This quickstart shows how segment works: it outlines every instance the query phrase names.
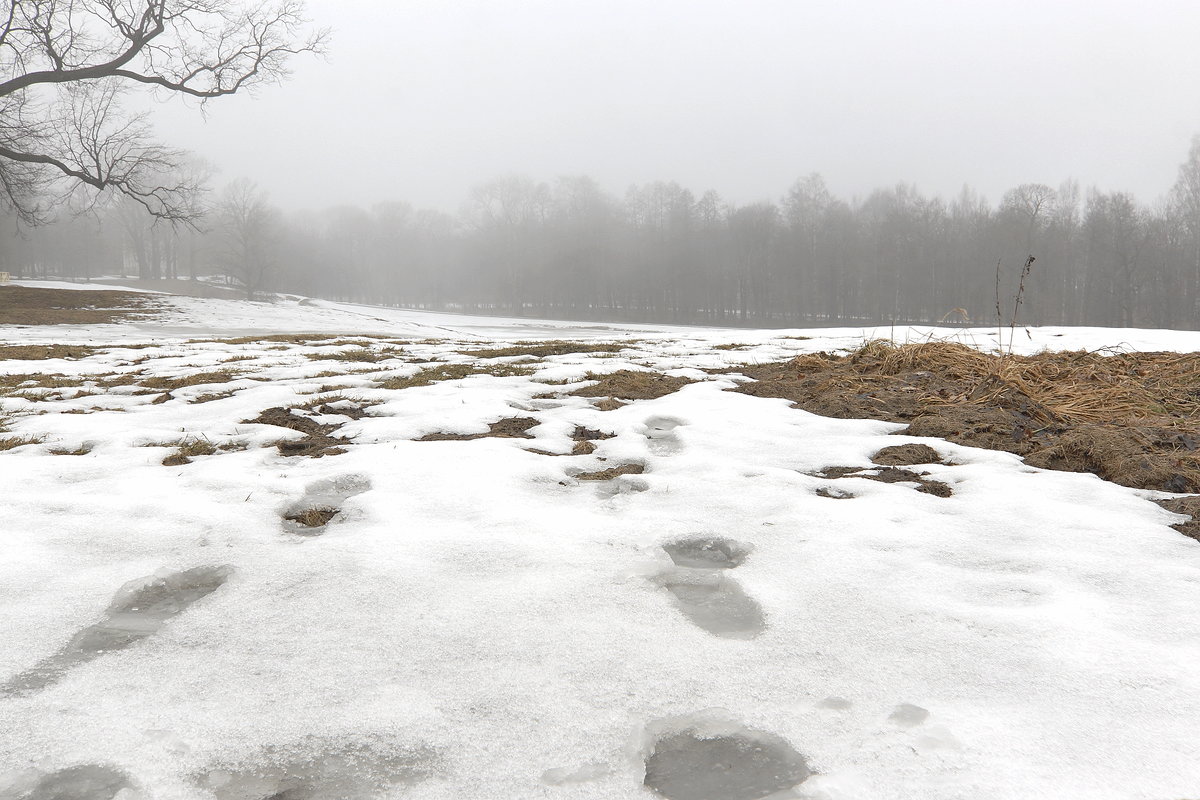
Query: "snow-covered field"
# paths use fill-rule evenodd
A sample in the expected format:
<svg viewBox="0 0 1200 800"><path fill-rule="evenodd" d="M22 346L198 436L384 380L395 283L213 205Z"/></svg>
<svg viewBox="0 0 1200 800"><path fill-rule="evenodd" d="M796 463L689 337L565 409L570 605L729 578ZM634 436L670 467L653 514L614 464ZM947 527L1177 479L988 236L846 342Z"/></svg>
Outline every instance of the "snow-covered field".
<svg viewBox="0 0 1200 800"><path fill-rule="evenodd" d="M158 320L113 326L0 328L0 344L63 342L99 348L80 360L0 361L0 373L82 377L0 398L10 435L40 440L0 454L0 797L7 799L322 800L337 798L837 798L1047 798L1180 800L1200 796L1200 544L1167 527L1178 519L1134 491L1086 475L1039 471L1006 454L896 435L898 424L821 418L776 401L725 391L742 378L701 371L856 345L867 335L913 340L939 335L990 347L994 330L752 331L502 320L352 306L169 298ZM949 498L919 492L910 484L818 476L827 466L867 467L881 447L924 441L946 461L919 467L954 490ZM1035 328L1013 346L1200 351L1200 333ZM569 395L587 374L651 369L698 380L674 393L601 412L590 398ZM250 421L266 409L307 405L298 415L349 440L343 455L283 456L273 443L304 434ZM464 351L527 339L625 343L619 352L483 359ZM383 361L310 358L363 351L356 343L218 342L213 338L303 331L386 337L360 341ZM536 419L530 438L414 441L430 433L477 434L511 417ZM449 362L482 372L399 390L377 384ZM165 379L235 369L233 379L150 392ZM308 528L282 517L322 505L341 509L324 527ZM161 464L176 446L203 441L216 450L179 466ZM643 472L587 481L587 472L638 465ZM595 452L570 455L586 430Z"/></svg>

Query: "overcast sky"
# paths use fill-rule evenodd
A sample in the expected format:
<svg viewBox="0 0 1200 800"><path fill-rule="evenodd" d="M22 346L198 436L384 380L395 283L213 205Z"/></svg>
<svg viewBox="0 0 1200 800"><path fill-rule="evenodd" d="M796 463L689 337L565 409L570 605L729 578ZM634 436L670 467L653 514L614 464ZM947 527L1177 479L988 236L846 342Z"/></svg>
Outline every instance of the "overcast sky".
<svg viewBox="0 0 1200 800"><path fill-rule="evenodd" d="M674 179L698 193L710 188L736 203L778 198L799 175L820 171L835 192L847 198L904 180L948 198L968 183L996 203L1005 189L1030 180L1055 185L1067 177L1154 200L1168 189L1200 123L1200 3L1195 0L861 0L737 0L308 0L310 17L335 29L329 59L300 58L289 83L210 104L207 119L177 100L154 108L159 131L168 142L194 150L220 167L219 181L251 177L286 209L399 200L454 211L475 183L513 172L548 181L559 175L590 174L617 195L634 183Z"/></svg>

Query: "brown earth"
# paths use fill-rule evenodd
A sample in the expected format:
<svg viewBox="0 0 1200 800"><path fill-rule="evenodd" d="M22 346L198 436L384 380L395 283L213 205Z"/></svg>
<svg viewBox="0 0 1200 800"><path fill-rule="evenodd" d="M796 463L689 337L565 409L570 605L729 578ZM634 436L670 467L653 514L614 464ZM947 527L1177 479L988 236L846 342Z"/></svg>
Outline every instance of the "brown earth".
<svg viewBox="0 0 1200 800"><path fill-rule="evenodd" d="M545 342L518 342L511 346L502 348L467 350L458 351L463 354L485 359L498 357L525 356L540 358L557 355L587 353L614 353L631 346L633 343L592 343L572 341L554 340Z"/></svg>
<svg viewBox="0 0 1200 800"><path fill-rule="evenodd" d="M633 463L627 464L619 465L598 471L586 472L576 474L573 477L581 481L600 481L611 480L622 475L631 474L642 474L645 468L643 464Z"/></svg>
<svg viewBox="0 0 1200 800"><path fill-rule="evenodd" d="M0 324L20 325L92 324L111 323L148 317L162 304L160 296L132 292L97 290L70 290L17 286L0 286Z"/></svg>
<svg viewBox="0 0 1200 800"><path fill-rule="evenodd" d="M421 437L416 441L443 441L452 440L461 441L485 438L535 438L526 432L531 428L539 424L539 420L529 417L520 417L516 418L506 418L490 424L488 432L471 434L432 433Z"/></svg>
<svg viewBox="0 0 1200 800"><path fill-rule="evenodd" d="M242 421L243 424L264 424L287 428L306 434L303 438L278 441L274 444L282 456L307 456L317 458L328 455L337 455L347 452L344 446L348 441L329 435L340 426L319 423L312 419L294 413L292 409L275 407L264 410L257 418Z"/></svg>
<svg viewBox="0 0 1200 800"><path fill-rule="evenodd" d="M573 396L602 398L596 407L603 411L612 410L623 405L622 400L655 399L674 392L693 381L687 378L668 376L653 372L626 370L621 370L604 374L587 373L584 379L597 383L569 392Z"/></svg>
<svg viewBox="0 0 1200 800"><path fill-rule="evenodd" d="M1034 467L1090 473L1125 486L1182 493L1200 492L1200 353L1050 352L1029 356L993 355L956 343L934 342L900 345L874 341L847 355L808 354L783 362L728 369L756 379L734 390L755 396L787 399L806 411L832 417L877 419L908 424L905 434L942 438L956 443L1016 453Z"/></svg>

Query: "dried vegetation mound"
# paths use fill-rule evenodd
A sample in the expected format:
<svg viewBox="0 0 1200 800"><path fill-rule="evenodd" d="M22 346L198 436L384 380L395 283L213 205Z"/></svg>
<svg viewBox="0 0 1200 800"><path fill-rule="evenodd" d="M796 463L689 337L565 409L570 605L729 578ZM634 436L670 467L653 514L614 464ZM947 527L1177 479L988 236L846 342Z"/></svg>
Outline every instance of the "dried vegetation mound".
<svg viewBox="0 0 1200 800"><path fill-rule="evenodd" d="M1124 486L1179 492L1200 492L1200 354L1094 351L1047 352L1029 356L988 354L958 343L930 342L899 345L874 340L848 355L808 354L783 362L737 368L757 381L740 385L735 390L756 396L786 398L805 410L831 417L877 419L909 423L907 433L1020 454L1035 467L1092 473Z"/></svg>
<svg viewBox="0 0 1200 800"><path fill-rule="evenodd" d="M14 286L0 287L0 324L17 325L95 324L119 322L125 320L143 318L154 312L162 303L159 296L140 293L99 290L70 290Z"/></svg>

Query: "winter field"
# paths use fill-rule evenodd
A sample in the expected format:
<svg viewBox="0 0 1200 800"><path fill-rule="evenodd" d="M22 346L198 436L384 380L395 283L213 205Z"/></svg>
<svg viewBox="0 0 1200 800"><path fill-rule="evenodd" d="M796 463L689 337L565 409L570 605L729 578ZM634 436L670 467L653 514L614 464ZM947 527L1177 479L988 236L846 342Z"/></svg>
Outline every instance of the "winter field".
<svg viewBox="0 0 1200 800"><path fill-rule="evenodd" d="M984 329L839 329L760 331L503 320L334 304L164 297L150 317L100 325L0 325L3 510L0 567L0 799L33 800L332 800L336 798L750 800L757 798L1181 800L1200 797L1200 546L1168 526L1182 519L1149 501L1164 494L1125 488L1090 475L1034 469L1012 454L896 434L903 424L815 416L779 400L726 391L747 380L736 367L853 347L870 338L947 338L992 348L997 332ZM1200 351L1200 332L1046 328L1018 334L1014 348ZM870 479L881 449L923 443L935 456L915 468L950 496Z"/></svg>

